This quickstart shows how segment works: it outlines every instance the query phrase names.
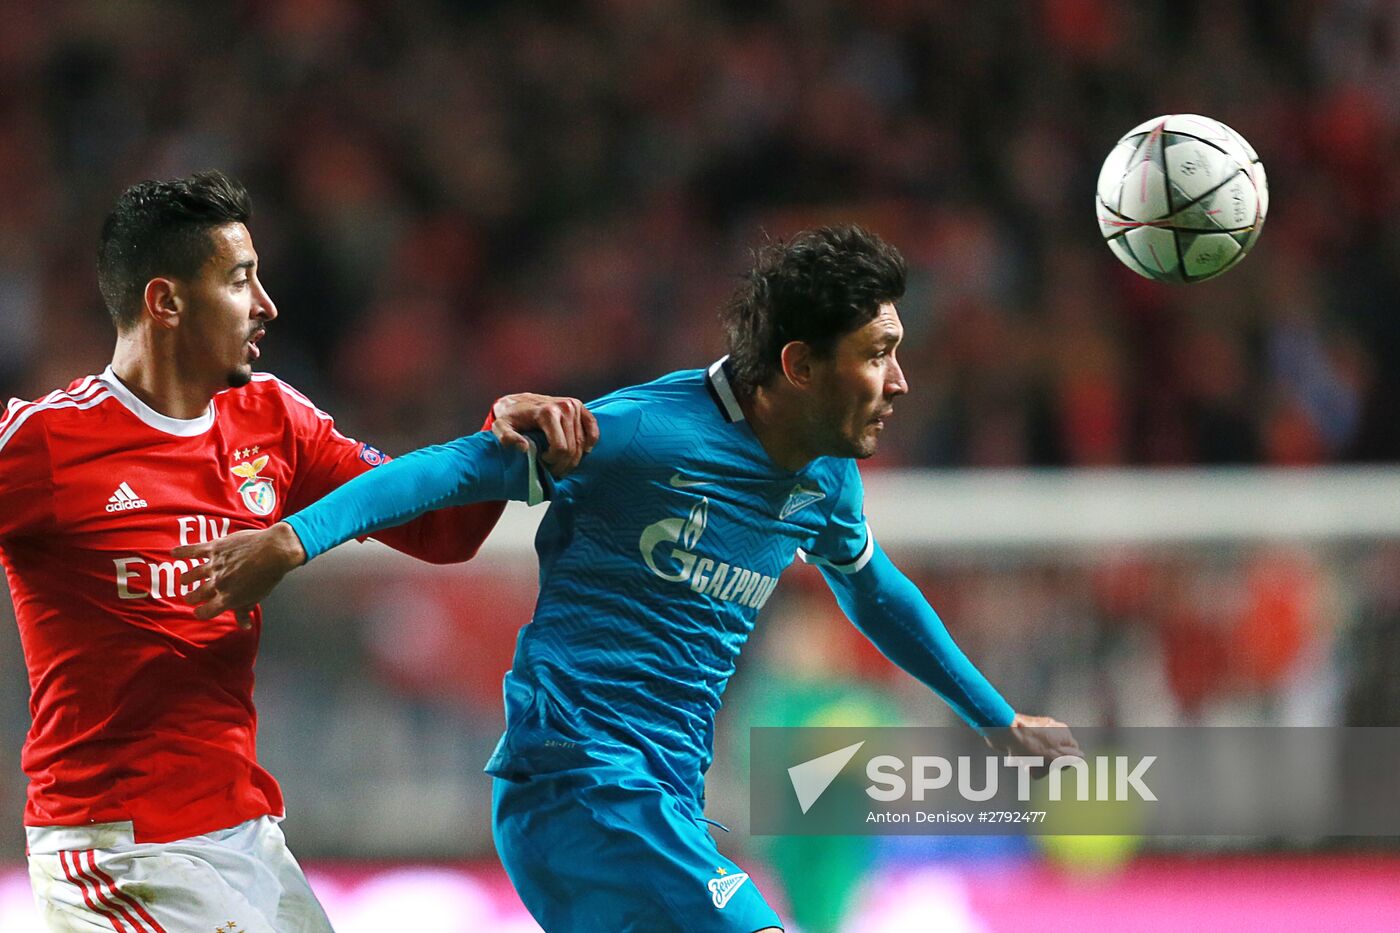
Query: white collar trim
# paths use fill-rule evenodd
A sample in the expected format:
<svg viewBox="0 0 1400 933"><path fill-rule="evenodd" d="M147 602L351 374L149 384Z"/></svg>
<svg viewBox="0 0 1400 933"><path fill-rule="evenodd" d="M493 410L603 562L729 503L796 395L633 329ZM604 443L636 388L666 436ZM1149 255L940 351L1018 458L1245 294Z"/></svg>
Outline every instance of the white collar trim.
<svg viewBox="0 0 1400 933"><path fill-rule="evenodd" d="M730 385L724 366L729 358L727 354L715 362L708 368L707 374L710 384L728 419L731 423L745 420L744 413Z"/></svg>
<svg viewBox="0 0 1400 933"><path fill-rule="evenodd" d="M133 394L108 365L98 377L118 400L140 420L148 426L173 436L188 437L204 434L214 424L215 410L212 400L204 413L194 419L176 419L157 412Z"/></svg>

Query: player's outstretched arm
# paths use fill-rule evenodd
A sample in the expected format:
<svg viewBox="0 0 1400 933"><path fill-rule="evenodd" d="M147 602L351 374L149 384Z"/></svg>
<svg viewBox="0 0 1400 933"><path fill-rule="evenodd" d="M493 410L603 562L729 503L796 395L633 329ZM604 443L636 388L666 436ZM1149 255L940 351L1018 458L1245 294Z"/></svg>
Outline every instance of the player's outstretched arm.
<svg viewBox="0 0 1400 933"><path fill-rule="evenodd" d="M484 432L415 451L361 475L274 526L257 532L244 532L202 544L179 547L173 553L179 559L206 561L185 576L201 585L186 597L205 620L225 611L249 610L290 570L347 540L404 523L429 510L475 502L515 499L536 503L545 500L548 477L541 473L531 444L525 455L503 448L491 432Z"/></svg>
<svg viewBox="0 0 1400 933"><path fill-rule="evenodd" d="M992 728L1009 727L1015 718L1014 710L964 654L920 591L893 563L876 542L868 540L869 556L856 570L817 562L845 615L885 656L940 694L968 724L982 731Z"/></svg>
<svg viewBox="0 0 1400 933"><path fill-rule="evenodd" d="M1017 714L964 654L918 588L893 563L876 542L870 540L870 559L851 573L829 565L821 565L822 572L846 615L887 657L940 694L968 724L981 731L991 746L1004 754L1043 757L1047 762L1058 756L1079 756L1079 749L1068 727L1052 718Z"/></svg>
<svg viewBox="0 0 1400 933"><path fill-rule="evenodd" d="M501 397L494 403L485 428L490 429L502 446L528 454L531 446L524 432L542 435L546 444L539 461L559 480L577 468L584 456L592 452L599 439L598 420L576 399L521 393ZM460 562L474 558L500 519L506 503L488 501L426 512L410 522L374 532L376 540L418 559L439 564ZM364 470L358 455L361 447L350 442L355 454L350 460L350 468L317 490L308 483L302 504L311 503Z"/></svg>
<svg viewBox="0 0 1400 933"><path fill-rule="evenodd" d="M919 589L898 569L874 540L867 542L870 557L857 569L819 565L846 616L887 657L940 694L969 724L981 730L1010 726L1016 713L959 648Z"/></svg>

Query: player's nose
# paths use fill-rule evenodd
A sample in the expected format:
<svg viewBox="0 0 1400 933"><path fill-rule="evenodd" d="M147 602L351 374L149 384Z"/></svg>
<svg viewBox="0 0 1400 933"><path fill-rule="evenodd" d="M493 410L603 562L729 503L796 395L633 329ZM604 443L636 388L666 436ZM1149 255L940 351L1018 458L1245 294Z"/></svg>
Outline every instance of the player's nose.
<svg viewBox="0 0 1400 933"><path fill-rule="evenodd" d="M893 397L909 393L909 387L901 366L896 360L892 359L891 364L887 372L886 396Z"/></svg>
<svg viewBox="0 0 1400 933"><path fill-rule="evenodd" d="M259 282L257 286L257 293L253 316L258 319L270 321L278 317L278 311L271 297Z"/></svg>

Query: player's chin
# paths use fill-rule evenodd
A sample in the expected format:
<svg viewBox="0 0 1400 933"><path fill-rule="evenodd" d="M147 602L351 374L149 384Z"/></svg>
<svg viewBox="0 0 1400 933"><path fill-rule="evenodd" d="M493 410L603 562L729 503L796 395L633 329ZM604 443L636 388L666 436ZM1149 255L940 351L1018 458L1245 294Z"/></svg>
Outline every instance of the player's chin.
<svg viewBox="0 0 1400 933"><path fill-rule="evenodd" d="M246 362L235 367L228 372L226 379L227 383L230 388L239 388L251 383L253 372L251 362Z"/></svg>
<svg viewBox="0 0 1400 933"><path fill-rule="evenodd" d="M874 456L877 450L881 431L880 427L872 426L856 438L851 445L851 456L857 459L866 459Z"/></svg>

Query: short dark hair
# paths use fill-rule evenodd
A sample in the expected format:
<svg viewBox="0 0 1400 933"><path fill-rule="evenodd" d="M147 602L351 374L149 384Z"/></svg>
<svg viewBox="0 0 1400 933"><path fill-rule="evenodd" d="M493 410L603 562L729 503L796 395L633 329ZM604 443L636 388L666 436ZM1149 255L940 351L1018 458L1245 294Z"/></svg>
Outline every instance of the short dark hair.
<svg viewBox="0 0 1400 933"><path fill-rule="evenodd" d="M103 224L97 266L99 287L106 307L119 331L131 326L139 319L145 285L153 278L161 276L192 278L214 250L210 230L229 223L246 223L251 215L251 199L242 184L218 171L208 171L169 181L144 181L125 189Z"/></svg>
<svg viewBox="0 0 1400 933"><path fill-rule="evenodd" d="M818 356L829 357L840 338L874 320L883 304L897 300L904 295L907 267L899 251L859 225L842 225L801 232L788 241L771 241L756 251L753 266L720 314L728 343L731 385L736 393L746 398L781 372L781 349L792 340L809 344Z"/></svg>

